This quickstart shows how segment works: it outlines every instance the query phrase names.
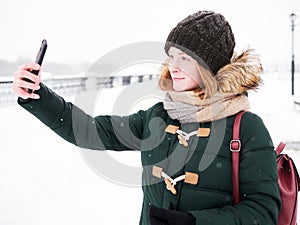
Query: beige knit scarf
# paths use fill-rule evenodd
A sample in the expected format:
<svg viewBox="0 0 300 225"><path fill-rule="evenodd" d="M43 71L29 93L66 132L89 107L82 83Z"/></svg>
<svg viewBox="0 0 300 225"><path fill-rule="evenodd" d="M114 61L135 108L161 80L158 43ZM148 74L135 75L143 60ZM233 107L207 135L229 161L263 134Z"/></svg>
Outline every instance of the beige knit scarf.
<svg viewBox="0 0 300 225"><path fill-rule="evenodd" d="M178 120L182 123L197 122L205 122L217 120L233 115L237 113L242 110L249 110L250 106L247 96L243 94L241 95L236 95L232 93L227 93L225 94L217 92L213 97L206 99L201 99L198 94L193 91L178 92L174 91L170 91L166 93L166 97L164 101L164 108L167 112L170 118Z"/></svg>

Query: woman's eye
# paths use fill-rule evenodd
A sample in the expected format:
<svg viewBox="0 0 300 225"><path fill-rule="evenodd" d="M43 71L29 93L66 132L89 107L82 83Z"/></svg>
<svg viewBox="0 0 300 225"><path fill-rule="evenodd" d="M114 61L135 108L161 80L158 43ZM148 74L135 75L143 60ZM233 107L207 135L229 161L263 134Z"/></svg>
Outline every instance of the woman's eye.
<svg viewBox="0 0 300 225"><path fill-rule="evenodd" d="M190 58L183 56L182 55L182 60L187 61L191 60L190 59Z"/></svg>

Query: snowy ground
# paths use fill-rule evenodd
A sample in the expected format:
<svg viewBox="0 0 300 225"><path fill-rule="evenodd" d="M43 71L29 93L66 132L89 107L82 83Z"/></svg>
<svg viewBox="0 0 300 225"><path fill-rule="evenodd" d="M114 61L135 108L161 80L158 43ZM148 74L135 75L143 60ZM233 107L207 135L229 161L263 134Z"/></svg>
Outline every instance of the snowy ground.
<svg viewBox="0 0 300 225"><path fill-rule="evenodd" d="M0 131L1 136L0 153L0 225L48 225L52 224L67 225L77 225L86 224L90 225L109 224L119 225L130 224L138 224L142 200L142 193L140 188L127 187L110 182L102 178L89 167L83 159L78 148L64 141L24 110L16 105L0 109L1 122ZM266 74L264 78L265 84L259 92L250 94L249 98L252 104L252 110L262 117L273 138L274 144L284 141L300 141L300 111L295 110L290 93L290 84L287 79L276 74ZM101 104L97 104L97 111L105 113L109 112L112 106L113 98L123 91L122 87L113 89L106 89L101 95ZM117 159L131 165L139 165L139 154L131 152L111 154ZM287 149L286 152L294 158L296 164L300 169L300 150ZM71 101L74 97L68 97ZM299 214L298 223L300 222Z"/></svg>

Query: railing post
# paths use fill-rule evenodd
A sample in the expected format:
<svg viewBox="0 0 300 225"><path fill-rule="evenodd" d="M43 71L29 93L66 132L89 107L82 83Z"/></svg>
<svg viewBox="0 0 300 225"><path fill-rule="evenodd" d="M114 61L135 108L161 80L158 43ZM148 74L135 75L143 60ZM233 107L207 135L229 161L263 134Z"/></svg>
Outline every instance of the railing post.
<svg viewBox="0 0 300 225"><path fill-rule="evenodd" d="M143 81L144 76L143 75L139 75L138 78L138 82L140 83L144 82Z"/></svg>
<svg viewBox="0 0 300 225"><path fill-rule="evenodd" d="M131 82L131 76L123 76L123 83L124 87L125 85L129 85Z"/></svg>

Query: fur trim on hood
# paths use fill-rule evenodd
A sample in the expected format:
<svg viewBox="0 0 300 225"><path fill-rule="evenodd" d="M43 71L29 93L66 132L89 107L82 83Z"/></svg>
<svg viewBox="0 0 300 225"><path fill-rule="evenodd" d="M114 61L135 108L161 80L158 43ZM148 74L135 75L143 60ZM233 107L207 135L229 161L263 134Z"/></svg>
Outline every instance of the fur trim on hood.
<svg viewBox="0 0 300 225"><path fill-rule="evenodd" d="M254 54L254 49L247 49L238 56L235 54L232 58L229 64L225 65L224 67L220 69L216 75L216 78L219 84L220 92L223 93L228 93L230 92L236 94L241 94L250 90L257 90L262 83L262 79L261 79L260 75L263 71L263 69L258 55Z"/></svg>

